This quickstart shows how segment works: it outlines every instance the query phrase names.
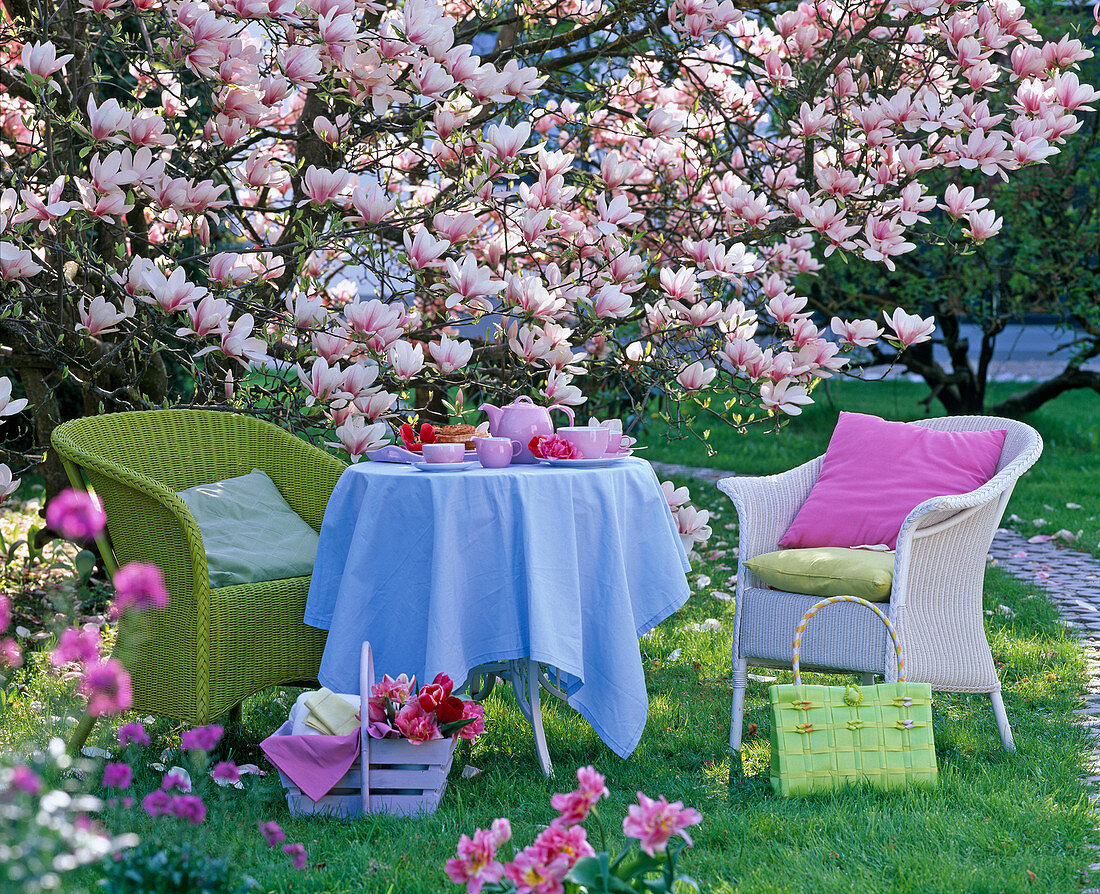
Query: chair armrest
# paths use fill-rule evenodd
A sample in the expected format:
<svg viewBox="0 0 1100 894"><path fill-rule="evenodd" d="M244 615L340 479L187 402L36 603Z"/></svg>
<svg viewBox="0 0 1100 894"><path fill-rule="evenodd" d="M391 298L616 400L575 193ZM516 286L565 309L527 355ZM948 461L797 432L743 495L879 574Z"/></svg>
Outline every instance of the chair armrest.
<svg viewBox="0 0 1100 894"><path fill-rule="evenodd" d="M756 477L731 477L719 480L716 486L732 499L738 515L738 554L740 562L777 549L779 541L804 503L820 472L822 457L818 457L800 466L776 475Z"/></svg>
<svg viewBox="0 0 1100 894"><path fill-rule="evenodd" d="M265 426L265 431L272 439L271 447L259 465L272 479L293 510L316 531L320 529L327 503L339 478L348 466L335 457L313 446L303 439L273 425Z"/></svg>

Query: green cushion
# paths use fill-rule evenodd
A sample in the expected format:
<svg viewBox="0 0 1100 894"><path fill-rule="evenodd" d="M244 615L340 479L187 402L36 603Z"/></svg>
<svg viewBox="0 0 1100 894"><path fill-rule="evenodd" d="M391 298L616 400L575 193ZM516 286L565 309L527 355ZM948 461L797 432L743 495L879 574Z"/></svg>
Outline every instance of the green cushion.
<svg viewBox="0 0 1100 894"><path fill-rule="evenodd" d="M209 581L211 589L243 584L311 575L318 544L318 534L292 510L271 479L263 472L255 469L249 474L183 490L178 493L191 511L201 532L208 562Z"/></svg>
<svg viewBox="0 0 1100 894"><path fill-rule="evenodd" d="M769 585L783 591L816 596L852 595L876 602L888 601L892 584L894 552L832 547L786 549L761 555L744 562L754 575Z"/></svg>

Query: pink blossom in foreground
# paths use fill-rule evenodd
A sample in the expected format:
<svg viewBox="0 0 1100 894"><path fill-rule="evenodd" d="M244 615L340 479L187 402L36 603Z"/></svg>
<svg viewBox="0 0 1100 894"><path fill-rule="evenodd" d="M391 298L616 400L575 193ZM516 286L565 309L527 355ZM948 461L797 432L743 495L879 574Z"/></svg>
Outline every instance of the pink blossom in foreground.
<svg viewBox="0 0 1100 894"><path fill-rule="evenodd" d="M0 640L0 667L5 667L18 668L22 666L23 662L22 652L17 642L8 636Z"/></svg>
<svg viewBox="0 0 1100 894"><path fill-rule="evenodd" d="M37 263L31 251L19 247L7 241L1 241L0 246L0 278L7 283L19 279L33 277L43 270L42 266Z"/></svg>
<svg viewBox="0 0 1100 894"><path fill-rule="evenodd" d="M308 858L306 850L303 844L299 843L285 844L283 848L284 853L291 857L292 865L295 869L305 869L308 865Z"/></svg>
<svg viewBox="0 0 1100 894"><path fill-rule="evenodd" d="M12 768L10 785L12 789L37 797L43 786L42 780L36 772L25 765L19 764Z"/></svg>
<svg viewBox="0 0 1100 894"><path fill-rule="evenodd" d="M80 691L88 700L88 713L93 717L121 713L129 709L132 703L132 692L130 675L119 661L113 657L93 662L87 666L85 675L80 685Z"/></svg>
<svg viewBox="0 0 1100 894"><path fill-rule="evenodd" d="M496 858L496 850L511 837L510 823L505 817L493 821L491 830L476 829L473 839L463 834L460 838L456 858L449 859L444 866L447 876L456 884L466 884L467 894L479 894L485 884L494 884L500 881L504 873L504 867Z"/></svg>
<svg viewBox="0 0 1100 894"><path fill-rule="evenodd" d="M207 816L207 807L200 796L188 794L174 796L169 807L169 813L173 816L183 819L196 826L201 825Z"/></svg>
<svg viewBox="0 0 1100 894"><path fill-rule="evenodd" d="M590 766L578 768L576 772L578 786L574 791L567 793L557 793L551 796L551 806L559 812L559 817L554 820L554 825L571 826L584 822L591 810L600 799L608 797L609 791L605 784L605 777Z"/></svg>
<svg viewBox="0 0 1100 894"><path fill-rule="evenodd" d="M595 851L588 842L585 827L577 825L569 827L553 824L541 831L530 847L532 851L539 852L543 863L551 863L560 856L565 856L568 860L567 869L571 869L580 858L594 855Z"/></svg>
<svg viewBox="0 0 1100 894"><path fill-rule="evenodd" d="M795 383L790 379L783 379L777 383L769 382L762 384L760 389L761 401L766 409L779 411L791 416L801 415L803 405L813 403L812 399L807 392L804 386Z"/></svg>
<svg viewBox="0 0 1100 894"><path fill-rule="evenodd" d="M286 837L285 833L277 822L273 821L259 822L259 829L269 847L273 847L285 841Z"/></svg>
<svg viewBox="0 0 1100 894"><path fill-rule="evenodd" d="M628 837L639 840L641 849L650 856L665 850L672 835L680 834L690 847L692 841L685 829L702 821L702 815L693 808L684 808L681 801L669 803L663 795L657 800L653 800L638 791L638 804L629 806L627 817L623 820L623 833Z"/></svg>
<svg viewBox="0 0 1100 894"><path fill-rule="evenodd" d="M0 632L6 631L11 622L11 614L10 601L8 596L0 595Z"/></svg>
<svg viewBox="0 0 1100 894"><path fill-rule="evenodd" d="M169 605L169 595L165 585L163 573L157 565L149 563L131 562L118 569L112 579L115 589L115 597L112 604L112 615L116 617L128 609L140 611L151 609L162 610Z"/></svg>
<svg viewBox="0 0 1100 894"><path fill-rule="evenodd" d="M99 535L106 525L106 516L99 498L87 492L69 489L60 493L52 499L47 507L46 516L47 524L65 538L75 540L89 540Z"/></svg>
<svg viewBox="0 0 1100 894"><path fill-rule="evenodd" d="M216 764L211 772L211 776L216 780L220 780L231 783L237 783L240 779L240 772L236 764L230 761L223 761Z"/></svg>
<svg viewBox="0 0 1100 894"><path fill-rule="evenodd" d="M504 868L504 875L515 883L517 894L561 894L564 890L563 880L571 865L567 854L560 853L547 860L541 849L530 846L519 853L512 862L507 863Z"/></svg>
<svg viewBox="0 0 1100 894"><path fill-rule="evenodd" d="M85 331L90 336L96 336L115 332L119 323L135 315L136 309L132 298L128 297L124 300L124 307L120 310L101 296L95 296L87 307L83 298L79 301L77 310L81 322L74 327L78 331Z"/></svg>
<svg viewBox="0 0 1100 894"><path fill-rule="evenodd" d="M837 317L833 317L830 326L831 330L844 342L856 347L867 347L871 345L882 335L884 330L876 325L875 321L869 319L849 321L844 321Z"/></svg>
<svg viewBox="0 0 1100 894"><path fill-rule="evenodd" d="M462 727L457 733L460 738L471 741L485 731L484 712L484 706L472 701L463 700L463 708L462 719L470 719L474 721Z"/></svg>
<svg viewBox="0 0 1100 894"><path fill-rule="evenodd" d="M50 656L50 664L56 667L60 667L71 662L78 662L89 664L98 660L100 656L101 645L99 631L92 624L79 628L71 627L64 630L59 638L58 644Z"/></svg>
<svg viewBox="0 0 1100 894"><path fill-rule="evenodd" d="M155 789L147 794L142 801L143 808L150 817L155 818L162 816L169 815L172 805L173 797L167 792L160 789Z"/></svg>
<svg viewBox="0 0 1100 894"><path fill-rule="evenodd" d="M122 725L118 731L118 740L119 746L124 748L131 744L142 746L147 746L151 744L151 739L143 724L139 722L130 722Z"/></svg>
<svg viewBox="0 0 1100 894"><path fill-rule="evenodd" d="M104 768L101 785L105 788L113 788L124 789L129 787L133 780L133 770L129 764L120 762L108 762Z"/></svg>
<svg viewBox="0 0 1100 894"><path fill-rule="evenodd" d="M704 388L712 382L718 372L717 368L704 366L702 362L697 361L684 367L677 375L677 382L688 391L695 391Z"/></svg>
<svg viewBox="0 0 1100 894"><path fill-rule="evenodd" d="M222 726L212 724L193 728L181 734L181 749L189 751L212 751L216 746L224 731Z"/></svg>

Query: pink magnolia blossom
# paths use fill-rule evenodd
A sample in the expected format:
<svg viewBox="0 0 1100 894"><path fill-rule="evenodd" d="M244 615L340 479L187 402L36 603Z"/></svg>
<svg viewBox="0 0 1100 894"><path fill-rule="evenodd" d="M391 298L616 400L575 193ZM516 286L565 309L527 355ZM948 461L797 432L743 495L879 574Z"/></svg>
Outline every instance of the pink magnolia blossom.
<svg viewBox="0 0 1100 894"><path fill-rule="evenodd" d="M402 381L408 381L420 373L425 363L424 353L422 344L412 344L403 340L395 343L390 347L387 356L395 376Z"/></svg>
<svg viewBox="0 0 1100 894"><path fill-rule="evenodd" d="M47 524L65 538L75 540L89 540L99 535L106 527L106 516L101 502L98 497L85 491L68 489L55 496L48 504L46 514Z"/></svg>
<svg viewBox="0 0 1100 894"><path fill-rule="evenodd" d="M629 806L627 816L623 822L623 835L639 840L641 849L651 857L660 852L664 852L671 837L677 834L684 838L689 846L693 843L685 828L702 822L702 815L694 808L684 808L681 801L669 803L664 796L654 801L638 791L638 804Z"/></svg>
<svg viewBox="0 0 1100 894"><path fill-rule="evenodd" d="M1000 232L1004 220L997 216L993 208L979 211L972 211L968 216L969 228L964 228L963 232L977 243L981 243Z"/></svg>
<svg viewBox="0 0 1100 894"><path fill-rule="evenodd" d="M874 343L883 333L883 329L877 326L874 320L865 319L850 321L845 321L833 316L830 326L831 330L845 342L855 347L867 347Z"/></svg>
<svg viewBox="0 0 1100 894"><path fill-rule="evenodd" d="M56 178L51 185L45 200L41 199L30 189L21 189L20 196L28 209L13 216L12 222L17 224L28 221L38 221L38 227L41 232L47 230L54 221L63 217L71 210L74 204L60 199L66 179L63 175Z"/></svg>
<svg viewBox="0 0 1100 894"><path fill-rule="evenodd" d="M934 318L930 317L923 319L916 315L909 314L900 308L896 308L890 316L884 310L883 315L897 340L904 346L908 346L929 340L935 328Z"/></svg>
<svg viewBox="0 0 1100 894"><path fill-rule="evenodd" d="M92 138L98 141L110 140L117 143L122 141L115 134L128 128L132 120L132 113L123 107L114 99L108 99L101 105L96 104L95 97L90 95L87 103L88 123L88 132Z"/></svg>
<svg viewBox="0 0 1100 894"><path fill-rule="evenodd" d="M791 416L801 415L802 410L800 406L814 402L804 387L790 379L784 378L777 382L765 382L760 388L761 401L766 409L779 411Z"/></svg>
<svg viewBox="0 0 1100 894"><path fill-rule="evenodd" d="M449 241L433 238L423 226L417 229L415 237L410 237L409 231L405 231L403 235L405 249L414 268L419 269L440 265L439 258L450 246Z"/></svg>
<svg viewBox="0 0 1100 894"><path fill-rule="evenodd" d="M10 282L35 276L43 270L42 266L36 262L31 250L23 249L7 241L0 241L0 279L6 282Z"/></svg>
<svg viewBox="0 0 1100 894"><path fill-rule="evenodd" d="M12 382L6 375L0 378L0 418L7 416L12 416L24 409L28 404L27 399L23 398L11 400L12 388Z"/></svg>
<svg viewBox="0 0 1100 894"><path fill-rule="evenodd" d="M24 44L21 53L21 61L28 74L43 78L49 78L55 73L62 70L70 60L74 58L72 54L68 54L58 57L53 43L49 41Z"/></svg>
<svg viewBox="0 0 1100 894"><path fill-rule="evenodd" d="M397 202L397 197L389 198L383 188L376 182L370 182L366 187L356 186L351 192L351 204L358 215L349 219L353 222L357 222L365 225L377 223L386 218L395 209Z"/></svg>
<svg viewBox="0 0 1100 894"><path fill-rule="evenodd" d="M348 453L352 462L356 462L369 451L382 446L390 440L390 427L384 422L376 422L368 425L361 415L352 415L341 425L336 428L336 435L340 442L330 445L343 447Z"/></svg>
<svg viewBox="0 0 1100 894"><path fill-rule="evenodd" d="M439 370L443 374L453 373L462 368L470 361L473 353L473 345L469 342L450 338L444 333L440 338L439 343L429 343L429 351Z"/></svg>
<svg viewBox="0 0 1100 894"><path fill-rule="evenodd" d="M309 202L319 206L324 206L339 199L351 180L351 176L348 171L343 168L333 171L310 165L307 169L302 181L302 188L306 198L301 204Z"/></svg>
<svg viewBox="0 0 1100 894"><path fill-rule="evenodd" d="M676 380L686 391L695 391L704 388L712 382L719 371L713 367L704 366L703 362L697 361L684 367L677 375Z"/></svg>
<svg viewBox="0 0 1100 894"><path fill-rule="evenodd" d="M674 516L679 534L686 551L690 551L695 543L703 543L710 538L712 531L708 523L711 514L706 510L700 510L689 505L684 505L674 512Z"/></svg>
<svg viewBox="0 0 1100 894"><path fill-rule="evenodd" d="M80 321L75 328L78 331L86 331L90 337L117 332L117 325L124 320L132 318L137 313L133 299L128 296L124 299L123 308L119 310L102 296L96 296L86 308L85 299L81 298L77 308Z"/></svg>

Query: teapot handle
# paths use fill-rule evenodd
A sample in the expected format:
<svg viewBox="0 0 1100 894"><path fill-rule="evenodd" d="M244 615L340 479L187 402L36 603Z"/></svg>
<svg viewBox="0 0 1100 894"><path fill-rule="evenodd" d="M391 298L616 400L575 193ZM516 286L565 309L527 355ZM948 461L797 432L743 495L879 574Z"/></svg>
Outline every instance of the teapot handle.
<svg viewBox="0 0 1100 894"><path fill-rule="evenodd" d="M553 410L558 410L565 413L569 421L569 425L573 426L575 422L574 411L568 406L559 404L555 404L548 407L548 411Z"/></svg>

